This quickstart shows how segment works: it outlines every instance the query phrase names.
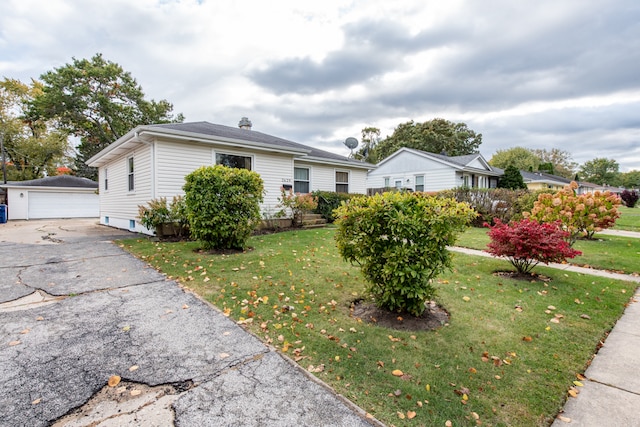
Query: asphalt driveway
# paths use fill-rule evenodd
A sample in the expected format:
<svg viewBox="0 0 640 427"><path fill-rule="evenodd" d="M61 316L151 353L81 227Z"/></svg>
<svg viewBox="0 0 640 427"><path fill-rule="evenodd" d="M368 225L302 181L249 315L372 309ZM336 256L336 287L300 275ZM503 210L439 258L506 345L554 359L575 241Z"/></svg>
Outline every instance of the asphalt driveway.
<svg viewBox="0 0 640 427"><path fill-rule="evenodd" d="M110 242L113 238L133 236L129 233L97 225L94 220L14 221L0 226L0 426L90 425L111 426L136 425L221 426L305 425L360 426L375 424L358 408L338 396L299 367L272 350L212 307Z"/></svg>

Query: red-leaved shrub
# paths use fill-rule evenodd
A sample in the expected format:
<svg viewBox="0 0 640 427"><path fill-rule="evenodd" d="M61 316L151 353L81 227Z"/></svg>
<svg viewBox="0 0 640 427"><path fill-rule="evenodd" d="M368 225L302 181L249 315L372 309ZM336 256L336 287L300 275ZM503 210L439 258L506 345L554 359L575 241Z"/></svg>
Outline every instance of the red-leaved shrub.
<svg viewBox="0 0 640 427"><path fill-rule="evenodd" d="M488 233L491 240L486 251L495 256L502 256L507 257L513 266L517 269L518 273L527 274L539 263L561 262L582 254L580 251L572 249L566 239L569 233L561 229L559 222L553 223L541 223L528 219L524 219L506 224L497 219L493 227L486 225L491 229Z"/></svg>

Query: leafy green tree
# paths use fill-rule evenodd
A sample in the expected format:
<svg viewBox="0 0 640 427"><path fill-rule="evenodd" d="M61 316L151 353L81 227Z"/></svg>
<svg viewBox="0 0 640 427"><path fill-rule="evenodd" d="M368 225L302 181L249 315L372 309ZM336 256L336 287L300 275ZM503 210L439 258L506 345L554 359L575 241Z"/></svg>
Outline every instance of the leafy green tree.
<svg viewBox="0 0 640 427"><path fill-rule="evenodd" d="M551 164L552 166L550 173L559 176L570 179L574 177L577 166L577 163L573 162L571 155L569 152L556 148L552 148L551 150L543 149L531 149L530 151L537 156L542 164ZM539 166L538 170L542 170L542 166Z"/></svg>
<svg viewBox="0 0 640 427"><path fill-rule="evenodd" d="M367 127L362 129L361 133L362 135L361 146L354 155L354 158L363 161L374 164L378 162L376 148L380 140L380 129L375 127Z"/></svg>
<svg viewBox="0 0 640 427"><path fill-rule="evenodd" d="M596 158L586 162L580 167L580 177L585 181L600 185L605 185L617 186L620 182L619 164L614 159L600 158Z"/></svg>
<svg viewBox="0 0 640 427"><path fill-rule="evenodd" d="M2 138L6 156L6 166L7 180L21 181L56 175L58 166L62 166L69 162L67 154L70 149L66 134L54 130L49 120L25 121L25 111L31 101L42 93L42 85L34 80L30 86L17 80L5 78L0 84L0 134Z"/></svg>
<svg viewBox="0 0 640 427"><path fill-rule="evenodd" d="M632 171L620 174L620 185L626 188L632 189L636 189L640 188L640 171L636 170L632 170Z"/></svg>
<svg viewBox="0 0 640 427"><path fill-rule="evenodd" d="M403 147L411 148L438 154L445 151L448 156L471 154L476 152L482 141L482 135L470 130L465 123L456 123L443 119L437 118L423 123L416 123L412 121L398 125L391 136L387 137L378 143L374 150L375 160L381 161Z"/></svg>
<svg viewBox="0 0 640 427"><path fill-rule="evenodd" d="M505 188L514 190L521 189L526 189L527 187L519 170L513 165L509 165L505 170L503 176L499 180L498 184L498 188Z"/></svg>
<svg viewBox="0 0 640 427"><path fill-rule="evenodd" d="M446 246L454 244L457 233L462 232L476 214L469 205L449 198L439 198L421 193L389 192L368 197L355 197L335 210L337 227L336 240L339 252L345 260L359 265L368 285L368 291L372 294L377 305L390 311L403 312L418 316L424 312L426 302L432 299L435 293L431 280L451 266L451 256Z"/></svg>
<svg viewBox="0 0 640 427"><path fill-rule="evenodd" d="M192 237L202 242L205 249L244 249L247 241L261 219L260 207L263 197L264 188L262 179L258 173L244 169L232 168L220 165L199 168L185 177L186 182L184 186L186 209L190 232Z"/></svg>
<svg viewBox="0 0 640 427"><path fill-rule="evenodd" d="M73 58L73 62L47 72L41 76L44 85L42 94L35 98L30 107L28 117L31 122L46 119L55 120L59 129L80 138L75 165L77 175L95 179L97 172L84 164L88 159L138 125L177 122L183 121L182 113L174 117L171 113L174 106L167 101L146 101L141 87L129 72L125 72L120 65L104 59L101 54L97 54L89 60Z"/></svg>
<svg viewBox="0 0 640 427"><path fill-rule="evenodd" d="M489 165L503 169L513 166L518 170L531 171L537 171L541 163L540 158L529 149L522 147L515 147L503 150L497 150L496 152L489 161Z"/></svg>

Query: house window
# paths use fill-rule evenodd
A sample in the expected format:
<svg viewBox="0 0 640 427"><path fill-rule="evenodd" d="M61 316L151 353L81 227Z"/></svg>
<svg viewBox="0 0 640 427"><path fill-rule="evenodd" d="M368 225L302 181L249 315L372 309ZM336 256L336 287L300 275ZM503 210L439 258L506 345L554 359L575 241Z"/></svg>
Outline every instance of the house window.
<svg viewBox="0 0 640 427"><path fill-rule="evenodd" d="M390 186L390 179L389 177L385 177L384 180L384 187L387 188Z"/></svg>
<svg viewBox="0 0 640 427"><path fill-rule="evenodd" d="M402 187L402 180L396 180L395 183L395 188L397 189L401 189Z"/></svg>
<svg viewBox="0 0 640 427"><path fill-rule="evenodd" d="M423 192L424 190L424 176L422 175L420 176L416 176L415 179L415 191L418 192Z"/></svg>
<svg viewBox="0 0 640 427"><path fill-rule="evenodd" d="M294 167L294 193L300 193L305 194L310 192L310 177L309 168L304 168Z"/></svg>
<svg viewBox="0 0 640 427"><path fill-rule="evenodd" d="M341 193L348 193L349 191L349 172L339 171L335 171L336 192Z"/></svg>
<svg viewBox="0 0 640 427"><path fill-rule="evenodd" d="M232 168L245 169L252 170L252 158L248 156L232 155L228 154L216 153L216 164L226 166Z"/></svg>
<svg viewBox="0 0 640 427"><path fill-rule="evenodd" d="M134 158L130 156L127 160L128 176L128 191L134 191L135 187L134 170Z"/></svg>
<svg viewBox="0 0 640 427"><path fill-rule="evenodd" d="M105 168L104 171L104 190L107 191L108 189L108 169Z"/></svg>

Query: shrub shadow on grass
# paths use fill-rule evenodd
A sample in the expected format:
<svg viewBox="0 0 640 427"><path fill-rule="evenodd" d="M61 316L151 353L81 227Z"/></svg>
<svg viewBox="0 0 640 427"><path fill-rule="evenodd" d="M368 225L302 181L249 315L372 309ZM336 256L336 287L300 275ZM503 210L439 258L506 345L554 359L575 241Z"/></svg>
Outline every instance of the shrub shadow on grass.
<svg viewBox="0 0 640 427"><path fill-rule="evenodd" d="M417 317L407 313L401 313L393 312L377 307L374 303L360 299L352 302L350 310L350 314L352 318L361 320L367 323L392 329L406 331L420 331L437 329L448 324L450 316L448 311L433 301L427 304L427 308L422 315Z"/></svg>
<svg viewBox="0 0 640 427"><path fill-rule="evenodd" d="M526 281L535 281L550 282L551 278L546 276L535 273L520 273L516 271L508 270L498 270L493 272L494 276L510 278L511 279Z"/></svg>

